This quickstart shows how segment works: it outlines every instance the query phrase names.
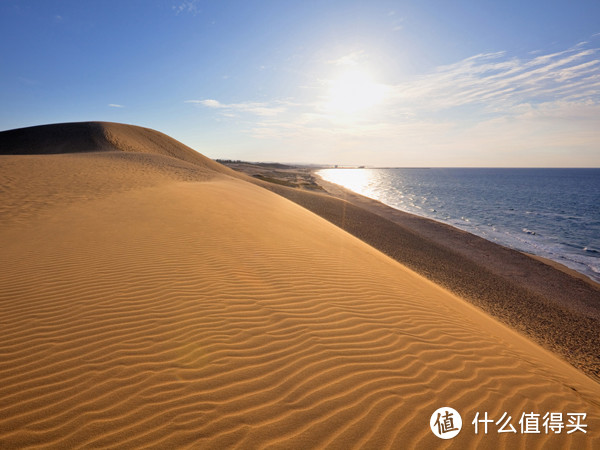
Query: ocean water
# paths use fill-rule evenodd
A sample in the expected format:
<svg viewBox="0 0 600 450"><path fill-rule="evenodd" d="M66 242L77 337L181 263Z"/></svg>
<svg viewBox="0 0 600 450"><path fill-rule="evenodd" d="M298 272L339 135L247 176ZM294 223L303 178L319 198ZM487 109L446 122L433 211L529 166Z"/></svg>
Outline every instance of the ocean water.
<svg viewBox="0 0 600 450"><path fill-rule="evenodd" d="M551 259L580 272L600 283L600 169L519 169L431 168L427 169L325 169L317 172L322 178L401 210L449 224L505 246Z"/></svg>

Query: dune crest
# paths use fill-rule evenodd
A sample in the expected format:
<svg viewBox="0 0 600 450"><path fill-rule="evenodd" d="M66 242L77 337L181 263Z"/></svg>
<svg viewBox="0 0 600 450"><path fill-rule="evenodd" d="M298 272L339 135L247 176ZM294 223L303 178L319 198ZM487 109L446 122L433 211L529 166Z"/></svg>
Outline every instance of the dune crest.
<svg viewBox="0 0 600 450"><path fill-rule="evenodd" d="M44 125L17 129L0 132L0 155L33 155L71 153L106 152L123 152L138 153L167 156L210 169L218 173L235 174L231 170L202 155L178 141L160 132L147 128L131 125L107 122L74 122L67 123Z"/></svg>
<svg viewBox="0 0 600 450"><path fill-rule="evenodd" d="M240 177L234 171L217 163L170 137L157 131L131 125L103 122L78 122L37 126L0 132L0 224L20 223L40 214L49 214L56 209L72 203L102 198L115 193L152 186L175 181L202 181L221 176Z"/></svg>

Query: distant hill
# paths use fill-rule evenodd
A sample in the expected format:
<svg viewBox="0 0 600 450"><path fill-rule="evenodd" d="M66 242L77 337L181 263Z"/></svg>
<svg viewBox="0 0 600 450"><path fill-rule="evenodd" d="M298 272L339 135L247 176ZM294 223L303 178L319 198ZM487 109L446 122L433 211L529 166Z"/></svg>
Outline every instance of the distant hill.
<svg viewBox="0 0 600 450"><path fill-rule="evenodd" d="M107 152L123 152L153 154L171 157L222 173L233 174L232 170L206 157L178 141L160 132L150 129L132 125L107 122L76 122L45 125L16 129L0 132L0 155L30 155L72 153Z"/></svg>

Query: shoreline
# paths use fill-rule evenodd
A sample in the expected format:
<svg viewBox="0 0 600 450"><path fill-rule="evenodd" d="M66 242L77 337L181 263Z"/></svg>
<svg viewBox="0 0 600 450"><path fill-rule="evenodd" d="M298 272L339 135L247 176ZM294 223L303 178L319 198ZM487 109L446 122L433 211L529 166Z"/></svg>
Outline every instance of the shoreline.
<svg viewBox="0 0 600 450"><path fill-rule="evenodd" d="M503 244L492 241L480 236L447 223L424 216L405 211L389 206L384 203L379 201L355 192L347 188L324 179L317 173L318 169L313 172L317 178L320 185L329 193L339 198L346 199L354 199L356 203L364 206L366 202L358 202L356 197L362 197L368 201L372 201L382 205L386 208L378 208L382 214L389 218L394 215L384 213L387 208L422 219L430 221L450 227L458 231L467 233L473 235L502 247L517 251L546 264L567 274L573 277L578 278L600 290L600 283L585 274L552 259L526 251L511 248Z"/></svg>
<svg viewBox="0 0 600 450"><path fill-rule="evenodd" d="M585 282L596 288L600 289L600 284L586 275L578 271L558 262L548 258L531 253L527 252L521 252L526 255L541 262L565 273L572 277L580 279Z"/></svg>
<svg viewBox="0 0 600 450"><path fill-rule="evenodd" d="M528 229L532 227L537 230L536 226L541 226L540 231L550 224L546 223L527 222L529 216L520 215L523 221L520 225L503 221L500 217L485 219L494 222L494 226L486 222L481 222L484 218L478 217L476 212L472 211L474 220L460 216L469 214L458 205L451 206L454 212L445 209L446 205L432 205L410 206L393 197L374 195L378 192L364 193L360 189L356 190L352 185L344 186L345 181L341 180L336 181L335 174L331 176L319 168L313 172L323 186L327 183L335 184L335 191L339 187L381 202L386 205L406 213L445 224L478 236L502 246L528 254L536 256L539 260L550 261L558 268L569 273L577 273L600 288L600 278L595 266L597 261L588 250L594 238L582 231L581 241L572 242L565 236L561 237L560 231L541 232L544 237L535 236L522 238L518 233L522 231L533 235L540 234ZM445 211L441 216L434 207ZM473 168L472 170L491 170L486 168ZM493 216L494 212L487 211L488 216ZM553 240L553 236L560 236L558 240ZM520 169L506 169L515 171ZM523 170L536 170L524 168ZM576 214L571 211L570 215ZM543 171L548 169L538 169Z"/></svg>
<svg viewBox="0 0 600 450"><path fill-rule="evenodd" d="M505 247L447 224L401 211L322 179L315 174L315 169L292 167L285 169L244 163L245 167L236 169L246 174L245 178L298 204L327 220L428 279L464 299L506 325L561 357L600 383L600 337L597 332L600 327L600 285L583 275L531 255Z"/></svg>

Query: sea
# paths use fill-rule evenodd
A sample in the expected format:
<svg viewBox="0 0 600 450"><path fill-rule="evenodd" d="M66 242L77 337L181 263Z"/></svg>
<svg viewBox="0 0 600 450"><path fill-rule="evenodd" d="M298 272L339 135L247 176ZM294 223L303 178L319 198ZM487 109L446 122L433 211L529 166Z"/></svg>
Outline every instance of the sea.
<svg viewBox="0 0 600 450"><path fill-rule="evenodd" d="M600 169L462 168L358 168L336 168L317 171L322 178L400 210L446 223L507 247L533 254L556 261L587 276L600 283Z"/></svg>

